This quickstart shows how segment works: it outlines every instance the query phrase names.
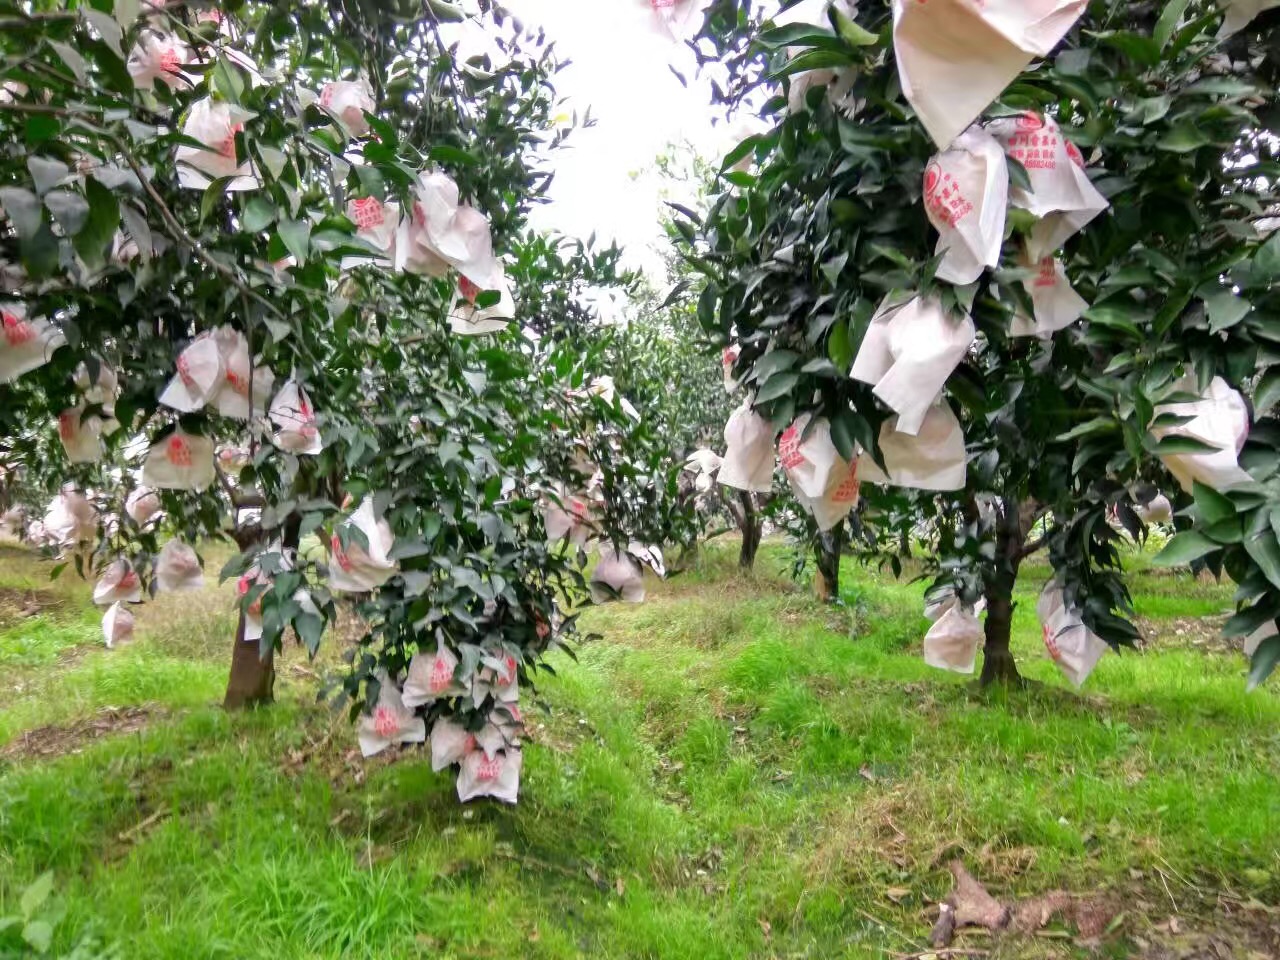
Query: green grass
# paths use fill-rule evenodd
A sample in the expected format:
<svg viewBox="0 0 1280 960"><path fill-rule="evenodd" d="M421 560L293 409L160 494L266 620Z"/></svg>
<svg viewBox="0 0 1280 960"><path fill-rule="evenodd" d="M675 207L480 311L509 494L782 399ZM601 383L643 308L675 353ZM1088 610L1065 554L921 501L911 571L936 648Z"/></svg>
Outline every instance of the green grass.
<svg viewBox="0 0 1280 960"><path fill-rule="evenodd" d="M102 707L150 704L158 710L144 730L75 743L78 752L50 760L0 759L0 917L12 912L23 885L52 868L66 912L60 943L94 927L131 958L574 957L875 957L924 949L928 906L950 889L946 860L960 855L997 896L1016 897L1059 888L1108 891L1126 910L1107 948L1117 957L1177 909L1184 926L1242 938L1245 924L1213 917L1217 895L1274 904L1280 896L1280 700L1274 687L1243 695L1244 659L1164 637L1141 652L1105 657L1081 695L1068 688L1041 651L1033 599L1048 569L1031 566L1019 589L1014 644L1022 672L1042 683L1025 692L980 694L964 679L928 669L919 657L921 585L893 583L846 564L841 609L823 609L780 577L781 551L766 545L754 581L739 579L728 556L711 550L700 567L655 587L646 603L588 610L583 626L603 634L539 686L551 713L528 712L534 727L519 806L457 805L451 778L431 773L421 754L361 762L349 726L314 703L314 680L291 672L299 657L285 658L281 703L267 711L229 717L216 708L231 633L227 590L142 608L133 646L102 651L82 584L43 584L30 558L0 553L0 587L45 588L57 605L33 619L0 625L0 657L8 688L0 705L0 748L27 730L94 717ZM1155 627L1227 611L1232 588L1154 572L1135 554L1135 606ZM998 957L1085 955L1069 939L997 944Z"/></svg>

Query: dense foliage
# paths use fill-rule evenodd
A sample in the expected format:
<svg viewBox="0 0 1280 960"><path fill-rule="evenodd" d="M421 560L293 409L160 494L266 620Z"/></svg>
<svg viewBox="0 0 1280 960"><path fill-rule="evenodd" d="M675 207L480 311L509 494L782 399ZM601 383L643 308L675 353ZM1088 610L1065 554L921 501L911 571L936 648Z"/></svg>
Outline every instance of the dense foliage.
<svg viewBox="0 0 1280 960"><path fill-rule="evenodd" d="M1274 623L1280 612L1280 481L1275 401L1280 393L1280 234L1266 232L1265 216L1275 212L1280 130L1280 12L1265 12L1234 36L1218 38L1222 15L1215 3L1183 1L1161 5L1094 0L1047 57L1035 60L985 109L986 119L1044 129L1051 118L1110 207L1067 240L1059 255L1066 279L1089 307L1079 322L1046 337L1016 336L1017 318L1030 316L1039 263L1025 252L1038 220L1026 210L1010 205L997 264L967 284L938 278L944 259L926 205L926 169L939 152L903 92L893 26L904 4L807 5L794 23L776 28L749 2L720 0L700 41L703 61L727 66L732 81L720 94L729 110L759 110L774 126L726 157L721 192L687 253L705 278L698 315L708 333L742 344L736 371L754 393L754 405L779 432L808 410L828 418L833 443L847 460L866 450L882 465L882 430L892 410L850 372L879 306L892 292L939 299L947 316L970 315L977 335L946 380L944 401L963 423L967 468L962 489L943 493L863 482L862 547L897 567L913 539L922 536L924 568L968 605L987 600L985 679L1010 675L1008 620L1019 561L1033 549L1047 546L1071 610L1112 647L1137 639L1108 509L1134 537L1143 533L1135 508L1159 488L1176 500L1179 534L1165 558L1203 561L1237 581L1240 612L1227 625L1229 635L1255 635L1252 682L1260 682L1280 658ZM1252 413L1240 462L1252 475L1224 490L1175 483L1160 458L1210 451L1202 440L1168 435L1190 419L1168 404L1196 399L1217 375L1251 399ZM1034 150L1010 158L1004 190L1028 189Z"/></svg>
<svg viewBox="0 0 1280 960"><path fill-rule="evenodd" d="M312 652L347 592L367 627L343 686L369 745L423 737L441 718L482 740L458 740L447 754L508 799L515 797L491 762L518 742L517 686L529 683L545 652L576 629L560 607L585 600L584 553L557 544L543 525L570 490L624 495L637 472L629 458L630 419L619 397L598 387L600 351L582 350L578 332L592 321L584 289L630 283L618 270L618 253L530 234L524 218L547 184L546 155L568 132L553 124L555 61L541 37L525 33L497 8L472 17L448 5L119 3L1 3L0 202L6 215L0 241L10 365L0 377L0 452L29 490L70 484L53 513L80 516L80 526L45 535L111 598L164 587L162 541L232 534L244 550L223 573L240 577L241 610L228 703L270 699L270 655L291 628ZM417 712L401 704L397 685L416 654L431 681ZM627 545L629 533L598 511L589 530ZM129 495L150 469L157 500L136 511Z"/></svg>

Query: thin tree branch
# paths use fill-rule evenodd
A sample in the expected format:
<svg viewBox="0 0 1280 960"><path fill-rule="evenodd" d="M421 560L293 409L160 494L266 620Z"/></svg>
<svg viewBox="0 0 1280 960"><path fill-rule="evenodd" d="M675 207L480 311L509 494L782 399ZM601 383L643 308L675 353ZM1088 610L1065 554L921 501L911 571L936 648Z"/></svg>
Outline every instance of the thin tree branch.
<svg viewBox="0 0 1280 960"><path fill-rule="evenodd" d="M1027 544L1020 548L1017 554L1019 561L1030 555L1038 551L1047 545L1049 534L1046 534Z"/></svg>
<svg viewBox="0 0 1280 960"><path fill-rule="evenodd" d="M64 108L41 104L37 104L20 101L0 101L0 112L13 112L18 113L48 115L62 117L69 117L73 116L72 112ZM3 29L3 22L0 22L0 29Z"/></svg>
<svg viewBox="0 0 1280 960"><path fill-rule="evenodd" d="M242 281L235 271L218 261L183 227L144 172L138 161L120 139L112 138L128 165L140 182L145 192L157 209L175 240L185 245L210 267L243 294L254 299L283 322L287 322L287 316L267 299Z"/></svg>

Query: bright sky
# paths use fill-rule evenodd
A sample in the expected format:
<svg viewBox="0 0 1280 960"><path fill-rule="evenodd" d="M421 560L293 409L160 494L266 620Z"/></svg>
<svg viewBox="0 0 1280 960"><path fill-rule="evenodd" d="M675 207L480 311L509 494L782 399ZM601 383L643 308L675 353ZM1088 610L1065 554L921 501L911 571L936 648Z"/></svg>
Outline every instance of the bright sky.
<svg viewBox="0 0 1280 960"><path fill-rule="evenodd" d="M558 91L581 116L589 105L598 126L571 134L567 148L558 152L551 204L534 212L534 225L585 239L594 231L602 242L615 239L627 249L626 265L646 269L661 283L659 252L666 242L659 225L662 184L654 169L655 158L669 143L687 140L710 159L731 148L733 137L722 124L712 128L708 86L695 80L692 53L687 48L644 28L647 5L633 0L505 0L505 5L529 25L542 25L562 58L573 61L558 78ZM689 89L681 86L667 64L675 64L690 81Z"/></svg>

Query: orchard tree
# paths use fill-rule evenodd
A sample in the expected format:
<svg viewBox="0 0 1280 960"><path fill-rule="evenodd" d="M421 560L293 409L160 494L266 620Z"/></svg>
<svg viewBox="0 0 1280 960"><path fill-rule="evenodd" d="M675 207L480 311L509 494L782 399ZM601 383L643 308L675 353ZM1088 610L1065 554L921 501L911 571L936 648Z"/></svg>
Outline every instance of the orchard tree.
<svg viewBox="0 0 1280 960"><path fill-rule="evenodd" d="M460 765L459 795L515 799L520 768L518 692L576 627L564 608L585 602L584 553L562 548L547 526L569 486L625 487L582 453L587 440L611 423L619 439L614 462L627 460L621 400L597 389L590 359L549 333L582 319L554 290L574 287L572 272L590 259L596 284L615 282L616 251L548 263L523 221L548 181L542 158L566 133L553 125L555 63L547 46L494 7L476 19L445 3L118 3L0 3L4 63L0 71L0 258L4 330L0 345L0 457L47 490L67 482L46 519L46 533L96 586L108 643L130 632L129 606L147 591L193 587L201 575L195 544L229 532L242 550L222 573L239 578L240 612L226 702L232 708L271 700L273 656L289 628L313 654L345 595L365 625L339 696L349 697L366 752L431 737L433 766ZM602 512L589 533L629 543Z"/></svg>
<svg viewBox="0 0 1280 960"><path fill-rule="evenodd" d="M721 191L685 253L705 279L697 307L706 332L742 348L735 372L751 392L757 435L781 436L780 454L808 514L834 505L811 487L815 456L861 480L857 544L900 571L903 553L915 550L933 582L930 613L942 615L924 644L929 662L968 672L983 639L983 684L1019 678L1009 647L1014 585L1026 556L1046 549L1055 572L1038 605L1048 653L1079 684L1103 650L1137 640L1110 509L1132 536L1142 537L1141 511L1158 488L1175 501L1180 531L1162 555L1169 562L1200 560L1237 582L1239 611L1226 625L1252 655L1251 684L1261 682L1280 659L1280 511L1277 346L1280 342L1280 235L1258 229L1276 205L1280 147L1280 10L1249 17L1258 4L1225 4L1188 0L1158 5L1114 0L987 5L968 0L801 6L779 27L747 0L719 0L698 49L733 78L720 97L729 110L759 109L773 128L744 142L725 159Z"/></svg>

